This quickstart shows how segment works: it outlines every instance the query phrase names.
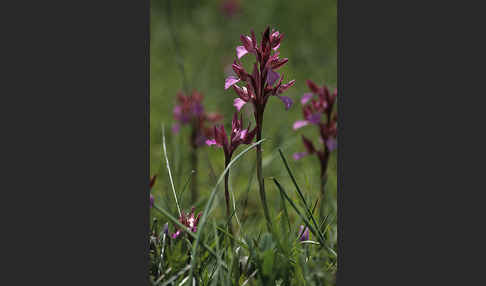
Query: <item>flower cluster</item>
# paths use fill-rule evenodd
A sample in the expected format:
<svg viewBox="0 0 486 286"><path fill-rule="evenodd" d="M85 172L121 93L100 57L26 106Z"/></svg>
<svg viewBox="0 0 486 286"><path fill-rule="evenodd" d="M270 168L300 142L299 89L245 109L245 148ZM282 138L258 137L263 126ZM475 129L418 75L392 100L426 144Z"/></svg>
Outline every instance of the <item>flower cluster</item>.
<svg viewBox="0 0 486 286"><path fill-rule="evenodd" d="M295 79L283 85L282 83L284 76L275 71L288 62L288 58L279 58L279 52L277 51L279 47L284 35L274 30L267 27L262 36L261 44L258 45L253 29L251 32L251 36L241 35L240 39L243 45L236 47L237 58L232 65L233 70L237 76L230 76L225 79L225 90L232 86L238 96L234 101L234 105L239 111L246 103L251 102L255 108L255 113L262 114L267 101L270 96L276 96L282 100L288 110L292 104L292 100L288 97L280 95L289 88L295 84ZM251 74L247 73L238 59L249 53L254 54L257 60L253 66L253 70ZM241 81L246 83L241 87L235 84Z"/></svg>
<svg viewBox="0 0 486 286"><path fill-rule="evenodd" d="M241 115L239 120L238 115L235 111L232 122L232 127L229 141L223 125L218 125L214 126L214 139L208 139L206 142L207 145L215 145L222 148L224 152L226 161L228 164L231 159L233 153L240 144L250 144L254 137L256 132L256 128L250 131L250 123L246 129L243 128L243 120Z"/></svg>
<svg viewBox="0 0 486 286"><path fill-rule="evenodd" d="M319 131L319 140L325 147L321 150L316 149L311 141L303 135L302 137L303 143L307 152L294 153L294 159L298 160L306 155L312 154L316 154L320 160L323 167L327 167L327 162L330 151L331 152L337 147L337 143L336 139L337 135L337 114L333 112L333 108L336 101L337 93L337 88L331 93L326 85L319 87L311 81L307 79L307 84L312 93L305 93L301 99L302 109L304 120L299 120L294 123L293 128L295 130L299 129L309 124L317 126Z"/></svg>
<svg viewBox="0 0 486 286"><path fill-rule="evenodd" d="M193 206L190 213L184 213L184 211L183 210L179 218L179 222L185 226L186 226L188 230L194 233L197 231L197 226L199 222L200 216L201 218L202 213L199 213L196 217L195 214L195 209ZM178 229L176 226L176 232L171 235L172 238L175 239L179 237L181 235L184 230Z"/></svg>
<svg viewBox="0 0 486 286"><path fill-rule="evenodd" d="M206 113L202 104L203 95L197 91L193 91L191 95L184 95L181 91L177 95L177 104L173 110L174 119L176 120L172 128L173 132L177 133L179 130L181 125L186 125L191 124L193 129L191 137L191 143L193 147L203 146L206 139L214 137L212 128L206 126L206 122L214 123L219 121L222 119L222 115L215 113Z"/></svg>

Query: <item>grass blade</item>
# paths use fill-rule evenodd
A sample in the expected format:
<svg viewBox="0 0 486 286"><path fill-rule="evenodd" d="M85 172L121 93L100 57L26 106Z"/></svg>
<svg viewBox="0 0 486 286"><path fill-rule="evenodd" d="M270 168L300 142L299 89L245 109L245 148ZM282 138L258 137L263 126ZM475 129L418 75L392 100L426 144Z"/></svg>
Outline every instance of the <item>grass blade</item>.
<svg viewBox="0 0 486 286"><path fill-rule="evenodd" d="M309 229L318 239L321 244L324 245L324 240L321 234L313 227L305 216L301 214L301 213L295 204L288 196L283 188L278 181L274 178L273 179L274 181L280 191L288 201L290 204L301 218Z"/></svg>
<svg viewBox="0 0 486 286"><path fill-rule="evenodd" d="M319 229L316 221L311 210L310 209L293 175L283 153L281 149L279 149L280 156L282 159L292 181L296 189L298 194L304 205L307 212L311 219L313 223L315 228ZM323 238L320 232L319 233L320 236L323 240Z"/></svg>
<svg viewBox="0 0 486 286"><path fill-rule="evenodd" d="M201 234L207 219L207 216L212 205L214 201L219 184L223 181L224 177L231 167L245 154L253 148L262 143L265 139L259 141L252 144L232 159L220 176L210 195L208 202L207 202L197 229L195 241L193 245L191 257L191 267L190 272L191 282L193 277L196 257L196 252L198 247Z"/></svg>
<svg viewBox="0 0 486 286"><path fill-rule="evenodd" d="M189 270L190 266L191 265L188 265L181 270L175 275L173 276L162 284L162 286L165 286L170 284L174 281L179 277ZM158 284L157 282L156 285Z"/></svg>
<svg viewBox="0 0 486 286"><path fill-rule="evenodd" d="M162 123L162 131L163 147L166 163L166 165L168 172L171 185L177 208L178 209L179 217L181 214L181 212L177 197L173 181L170 166L169 161L167 155L166 146L165 131L165 127Z"/></svg>
<svg viewBox="0 0 486 286"><path fill-rule="evenodd" d="M285 219L287 220L288 224L288 229L290 233L291 231L291 227L289 218L288 213L286 206L286 203L282 193L280 193L282 205L282 208L284 212Z"/></svg>

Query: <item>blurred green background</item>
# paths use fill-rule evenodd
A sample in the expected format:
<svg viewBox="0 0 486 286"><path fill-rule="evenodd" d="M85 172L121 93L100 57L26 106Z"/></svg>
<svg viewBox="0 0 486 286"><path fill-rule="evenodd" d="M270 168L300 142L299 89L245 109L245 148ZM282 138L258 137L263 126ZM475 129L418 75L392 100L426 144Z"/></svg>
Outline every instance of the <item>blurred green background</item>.
<svg viewBox="0 0 486 286"><path fill-rule="evenodd" d="M301 187L310 201L314 202L319 193L319 163L314 156L306 157L297 162L292 159L293 152L305 151L299 135L306 134L317 145L317 129L309 126L296 132L292 130L293 122L302 118L300 96L309 90L304 82L309 78L319 85L326 84L332 89L337 86L337 0L303 0L299 1L257 0L241 0L238 12L231 16L222 10L222 1L168 0L153 0L151 4L150 77L150 164L151 174L159 174L158 180L152 192L157 203L175 212L175 206L161 147L161 125L165 124L168 155L177 192L181 192L190 174L189 155L189 127L184 128L177 134L171 134L172 116L176 93L186 86L188 90L196 89L204 94L204 104L206 111L222 112L227 130L235 109L232 104L236 95L232 89L224 90L225 69L233 62L236 46L240 45L240 34L250 34L250 29L254 28L259 44L261 39L261 34L268 24L286 35L279 49L281 57L289 58L289 62L278 71L285 73L285 82L295 78L297 84L284 94L292 98L295 104L286 112L283 103L276 98L270 98L264 117L263 137L269 140L263 144L265 177L276 177L285 186L288 193L294 196L295 192L277 151L278 147L282 148ZM255 159L255 152L251 151L231 171L231 188L236 200L237 214L247 232L259 231L255 226L263 226L264 222L255 174L248 193L247 189ZM201 147L198 153L199 159L198 176L200 196L195 208L200 211L214 185L211 175L211 168L217 176L223 171L224 161L222 150L211 147ZM331 157L326 206L326 211L336 222L336 151ZM280 201L280 196L272 181L267 179L266 186L270 208L275 210L271 215L276 216ZM225 212L223 189L221 189L213 216L223 217ZM182 196L180 203L185 210L191 208L189 187ZM254 60L254 55L246 55L242 60L247 71ZM249 109L246 105L243 111L246 121L253 120ZM244 202L247 201L247 207L243 213ZM237 153L245 148L240 146ZM335 237L335 228L331 231Z"/></svg>

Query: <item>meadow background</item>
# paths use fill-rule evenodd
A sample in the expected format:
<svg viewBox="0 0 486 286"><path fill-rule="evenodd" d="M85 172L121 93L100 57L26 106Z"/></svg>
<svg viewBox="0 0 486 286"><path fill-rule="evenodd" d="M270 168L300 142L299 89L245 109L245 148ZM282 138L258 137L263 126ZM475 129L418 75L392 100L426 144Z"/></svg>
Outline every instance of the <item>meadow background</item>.
<svg viewBox="0 0 486 286"><path fill-rule="evenodd" d="M165 125L168 156L177 193L180 194L191 173L189 161L189 127L184 128L177 134L171 133L171 126L174 122L172 111L178 91L195 89L204 95L205 111L222 113L226 131L231 125L231 119L234 112L233 100L236 96L232 89L224 90L225 71L232 63L235 56L235 47L240 45L240 34L248 34L253 27L260 43L262 31L269 25L286 35L279 48L280 56L290 60L279 72L285 73L285 82L294 78L297 83L284 94L294 100L294 105L286 112L282 102L276 98L270 98L265 111L263 135L267 140L263 145L264 177L269 178L276 177L292 198L298 198L277 149L282 149L298 182L309 202L315 202L320 192L319 165L316 156L309 156L297 161L292 160L292 153L304 151L301 133L317 143L317 130L312 127L305 127L296 132L292 128L293 122L302 118L300 99L302 94L309 91L305 81L310 79L319 85L327 84L331 90L337 87L337 0L312 0L289 1L267 0L240 0L240 11L230 17L221 8L222 1L168 0L151 0L150 53L150 173L159 175L152 191L156 203L176 214L176 210L162 149L162 125ZM240 225L238 231L247 235L257 235L266 227L258 191L258 185L254 169L255 151L251 150L231 169L230 186L234 198ZM224 169L224 158L222 149L204 146L198 150L199 164L198 168L199 200L194 205L190 204L190 190L185 191L179 199L182 209L189 210L192 206L201 212L215 183L213 172L217 177ZM335 248L337 211L336 178L336 151L331 155L324 212L329 215L330 226L328 233L331 247ZM281 200L278 190L270 179L266 179L266 192L272 218L279 216ZM222 186L215 202L216 207L211 214L211 219L224 220L225 216L224 192ZM248 104L242 109L246 122L254 121ZM248 55L241 59L247 71L254 60L254 55ZM289 210L290 219L294 227L300 222L295 212ZM166 222L166 218L153 210L151 216ZM236 153L245 148L241 146Z"/></svg>

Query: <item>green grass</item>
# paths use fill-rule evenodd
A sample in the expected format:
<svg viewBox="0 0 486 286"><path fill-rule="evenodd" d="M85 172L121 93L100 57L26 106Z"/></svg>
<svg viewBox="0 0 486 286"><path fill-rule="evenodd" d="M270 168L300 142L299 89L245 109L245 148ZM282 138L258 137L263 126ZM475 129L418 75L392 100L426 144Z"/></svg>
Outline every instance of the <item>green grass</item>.
<svg viewBox="0 0 486 286"><path fill-rule="evenodd" d="M336 1L241 1L242 13L236 18L228 19L221 14L218 1L206 1L172 0L169 8L167 0L152 1L150 56L151 75L150 80L150 173L159 175L152 191L157 207L151 210L152 224L156 235L151 256L151 273L158 273L151 278L163 285L172 279L176 286L192 273L201 285L241 285L247 280L249 285L290 285L334 285L336 238L336 182L336 152L331 157L324 209L327 219L323 224L324 217L319 217L317 210L311 218L312 209L319 194L319 163L316 157L306 157L296 162L290 156L295 152L304 151L299 135L304 134L316 141L316 130L308 126L297 133L292 130L292 123L301 118L300 96L308 90L304 80L310 79L321 85L325 83L332 88L337 87L337 32ZM265 186L274 228L273 233L268 233L258 192L258 185L254 166L256 157L254 150L248 151L230 170L230 188L236 210L232 218L234 237L225 231L227 221L223 187L215 188L218 177L224 170L224 159L221 149L204 147L198 151L199 161L198 170L199 200L194 206L197 212L204 212L214 189L214 202L206 213L207 221L197 234L201 244L196 249L193 244L197 238L172 240L167 237L163 245L162 224L169 222L170 233L174 232L174 223L167 215L177 219L178 213L162 147L162 123L166 126L166 150L175 190L181 210L191 210L188 182L192 175L189 162L189 130L183 127L178 135L170 133L176 92L185 88L202 91L206 110L220 112L225 116L224 123L228 129L234 109L232 102L235 97L234 91L223 89L226 65L231 63L241 34L248 34L252 27L258 37L267 24L286 34L280 48L281 56L289 58L289 63L280 70L285 73L287 80L295 79L297 84L284 94L295 101L290 111L285 111L282 103L277 98L271 98L265 112L263 136L266 140L263 145ZM302 243L296 240L299 226L306 223L314 229L310 239L320 244ZM293 181L279 152L280 148L294 177ZM247 67L254 58L246 55L242 63ZM245 121L253 120L245 106ZM234 157L247 147L239 147ZM164 259L160 261L162 245L164 250ZM177 41L177 51L173 35Z"/></svg>

